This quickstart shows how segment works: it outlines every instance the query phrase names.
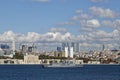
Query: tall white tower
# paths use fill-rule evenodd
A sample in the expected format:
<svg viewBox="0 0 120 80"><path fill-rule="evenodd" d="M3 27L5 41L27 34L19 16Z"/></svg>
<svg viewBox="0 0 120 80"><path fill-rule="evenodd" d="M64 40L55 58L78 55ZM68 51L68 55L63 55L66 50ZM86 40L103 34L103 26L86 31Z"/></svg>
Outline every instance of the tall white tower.
<svg viewBox="0 0 120 80"><path fill-rule="evenodd" d="M13 39L12 44L12 49L14 55L15 53L15 41Z"/></svg>
<svg viewBox="0 0 120 80"><path fill-rule="evenodd" d="M65 47L65 57L68 57L68 47Z"/></svg>
<svg viewBox="0 0 120 80"><path fill-rule="evenodd" d="M69 56L71 58L73 58L73 47L70 47L70 51Z"/></svg>

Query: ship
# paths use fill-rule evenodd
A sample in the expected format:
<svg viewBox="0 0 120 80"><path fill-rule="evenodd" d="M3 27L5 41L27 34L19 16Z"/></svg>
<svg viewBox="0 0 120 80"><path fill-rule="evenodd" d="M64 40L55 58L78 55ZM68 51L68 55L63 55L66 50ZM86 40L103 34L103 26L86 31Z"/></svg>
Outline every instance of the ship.
<svg viewBox="0 0 120 80"><path fill-rule="evenodd" d="M53 63L45 65L43 66L46 67L57 67L55 68L59 67L58 68L71 67L83 67L83 64L77 64L70 62L71 63L67 62L63 62L59 63Z"/></svg>

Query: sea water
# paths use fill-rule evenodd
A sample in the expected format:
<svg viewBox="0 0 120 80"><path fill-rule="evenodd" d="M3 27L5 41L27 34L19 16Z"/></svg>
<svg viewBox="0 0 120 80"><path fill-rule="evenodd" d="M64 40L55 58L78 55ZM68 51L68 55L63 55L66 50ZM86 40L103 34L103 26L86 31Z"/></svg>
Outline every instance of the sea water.
<svg viewBox="0 0 120 80"><path fill-rule="evenodd" d="M65 68L44 68L40 65L0 65L0 80L120 80L120 65L85 65L82 67L75 67L71 68L73 67Z"/></svg>

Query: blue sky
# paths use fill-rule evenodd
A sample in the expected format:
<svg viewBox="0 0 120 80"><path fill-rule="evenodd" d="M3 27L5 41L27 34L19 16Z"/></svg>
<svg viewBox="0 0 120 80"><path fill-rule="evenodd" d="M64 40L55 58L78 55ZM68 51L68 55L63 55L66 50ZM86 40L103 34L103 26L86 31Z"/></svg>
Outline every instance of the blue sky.
<svg viewBox="0 0 120 80"><path fill-rule="evenodd" d="M120 33L119 34L120 26L120 0L0 0L0 41L8 40L8 41L16 37L16 41L20 40L21 41L22 41L24 37L26 41L33 38L36 39L31 41L43 41L60 42L64 41L69 38L74 41L80 42L82 44L80 45L89 46L92 44L94 45L103 44L107 44L111 47L114 47L112 46L111 46L115 41L116 43L114 46L118 46L119 40L117 37L119 37ZM62 37L61 38L60 41L58 36ZM115 40L112 39L114 38Z"/></svg>
<svg viewBox="0 0 120 80"><path fill-rule="evenodd" d="M119 10L119 5L120 1L118 0L111 0L104 2L92 2L89 0L55 0L51 0L50 2L46 2L30 0L0 0L0 28L1 26L0 32L2 32L6 31L11 30L15 32L23 33L32 32L44 33L48 31L53 27L62 27L55 24L62 22L69 21L74 14L75 16L75 11L79 9L81 9L85 12L89 13L88 8L92 6L97 6L106 8L110 8L117 11ZM74 34L74 33L78 33L78 31L79 27L75 26L71 26L67 27L68 26L61 26L65 28L67 28L66 29Z"/></svg>

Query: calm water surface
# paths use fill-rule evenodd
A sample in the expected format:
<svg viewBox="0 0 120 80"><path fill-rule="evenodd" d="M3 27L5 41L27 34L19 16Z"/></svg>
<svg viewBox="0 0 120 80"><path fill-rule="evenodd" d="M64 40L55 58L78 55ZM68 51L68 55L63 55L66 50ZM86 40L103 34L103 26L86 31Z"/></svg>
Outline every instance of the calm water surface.
<svg viewBox="0 0 120 80"><path fill-rule="evenodd" d="M120 80L120 65L85 65L84 67L74 68L42 68L42 66L38 65L0 65L0 80Z"/></svg>

